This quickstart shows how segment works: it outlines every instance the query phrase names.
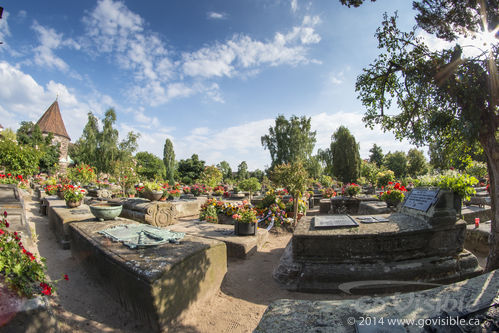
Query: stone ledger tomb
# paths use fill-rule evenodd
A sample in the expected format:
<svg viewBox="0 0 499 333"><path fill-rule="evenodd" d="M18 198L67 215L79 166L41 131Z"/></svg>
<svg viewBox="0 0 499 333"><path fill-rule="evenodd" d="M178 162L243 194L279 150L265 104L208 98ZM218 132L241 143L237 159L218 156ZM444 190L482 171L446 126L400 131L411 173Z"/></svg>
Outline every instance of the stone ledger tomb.
<svg viewBox="0 0 499 333"><path fill-rule="evenodd" d="M427 288L436 283L450 283L472 277L482 273L475 256L463 248L466 229L466 223L456 217L460 209L459 201L452 192L436 189L417 189L409 194L397 213L390 215L387 222L367 223L364 217L357 215L358 227L343 227L325 228L317 227L317 221L325 217L306 218L300 221L278 265L274 271L274 278L287 289L291 290L317 292L337 292L343 283L362 282L351 292L358 293L366 293L423 288Z"/></svg>

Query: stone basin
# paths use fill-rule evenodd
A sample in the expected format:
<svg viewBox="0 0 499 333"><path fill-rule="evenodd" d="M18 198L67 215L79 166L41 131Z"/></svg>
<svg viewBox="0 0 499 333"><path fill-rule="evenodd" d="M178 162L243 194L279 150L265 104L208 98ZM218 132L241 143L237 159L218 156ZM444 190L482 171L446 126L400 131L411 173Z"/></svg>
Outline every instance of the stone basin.
<svg viewBox="0 0 499 333"><path fill-rule="evenodd" d="M104 202L106 203L100 203L89 205L90 210L93 215L100 221L109 220L113 220L120 215L123 205L119 203Z"/></svg>

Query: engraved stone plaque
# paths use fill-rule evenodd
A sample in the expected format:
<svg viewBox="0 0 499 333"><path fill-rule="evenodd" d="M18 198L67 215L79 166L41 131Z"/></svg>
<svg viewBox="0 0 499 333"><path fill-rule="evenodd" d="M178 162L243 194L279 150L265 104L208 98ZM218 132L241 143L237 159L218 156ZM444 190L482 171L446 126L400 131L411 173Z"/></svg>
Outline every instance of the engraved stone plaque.
<svg viewBox="0 0 499 333"><path fill-rule="evenodd" d="M413 189L410 193L403 206L404 207L411 208L417 210L426 212L430 207L434 203L439 191L438 189L434 190L426 189Z"/></svg>
<svg viewBox="0 0 499 333"><path fill-rule="evenodd" d="M354 227L359 225L353 218L348 215L328 215L326 216L318 216L314 218L314 227L318 229L323 229L343 227Z"/></svg>

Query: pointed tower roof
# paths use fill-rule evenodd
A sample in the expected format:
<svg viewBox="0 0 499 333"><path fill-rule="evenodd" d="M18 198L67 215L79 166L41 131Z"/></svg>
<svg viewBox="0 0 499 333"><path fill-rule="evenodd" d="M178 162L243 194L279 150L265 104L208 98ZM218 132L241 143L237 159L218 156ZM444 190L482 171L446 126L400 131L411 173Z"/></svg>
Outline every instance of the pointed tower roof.
<svg viewBox="0 0 499 333"><path fill-rule="evenodd" d="M62 118L57 100L46 110L46 111L38 121L37 124L42 132L43 133L52 133L55 135L63 136L70 140L71 140L67 132Z"/></svg>

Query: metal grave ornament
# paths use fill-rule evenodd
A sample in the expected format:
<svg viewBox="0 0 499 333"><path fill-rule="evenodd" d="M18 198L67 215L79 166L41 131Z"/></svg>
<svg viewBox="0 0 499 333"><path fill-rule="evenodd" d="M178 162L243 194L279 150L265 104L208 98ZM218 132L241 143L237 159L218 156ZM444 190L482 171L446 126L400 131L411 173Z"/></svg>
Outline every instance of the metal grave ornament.
<svg viewBox="0 0 499 333"><path fill-rule="evenodd" d="M314 219L314 228L319 229L326 229L344 227L357 227L358 223L350 216L345 214L339 215L316 216Z"/></svg>
<svg viewBox="0 0 499 333"><path fill-rule="evenodd" d="M411 208L417 210L426 212L431 205L435 203L437 196L439 192L439 189L431 190L433 189L413 189L408 196L403 206L404 207Z"/></svg>
<svg viewBox="0 0 499 333"><path fill-rule="evenodd" d="M165 229L143 224L139 224L135 225L120 225L98 232L116 242L121 242L126 246L132 249L159 245L167 243L178 243L186 234L182 232L175 232Z"/></svg>

